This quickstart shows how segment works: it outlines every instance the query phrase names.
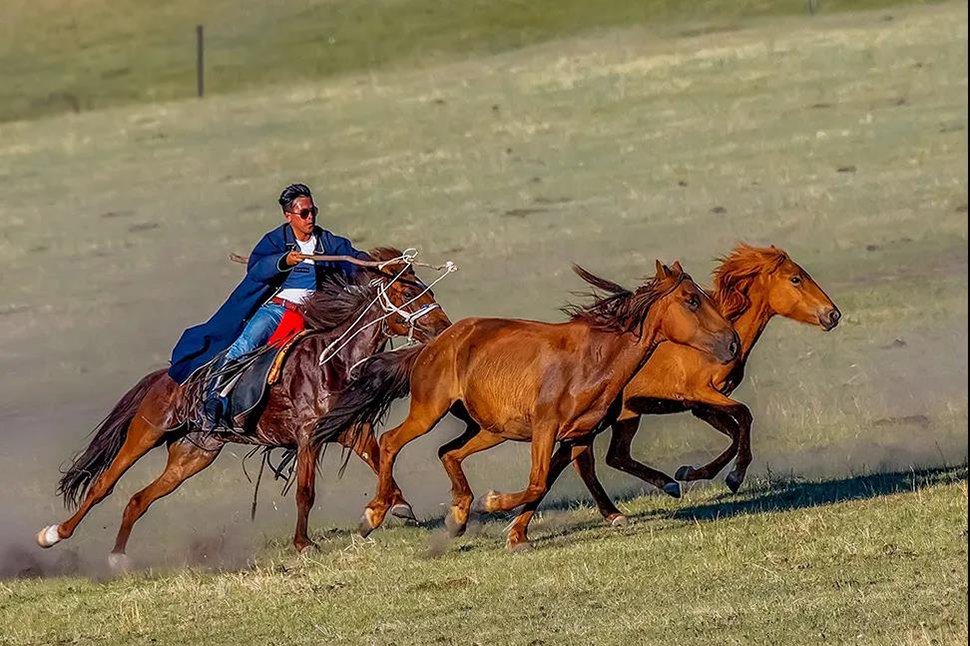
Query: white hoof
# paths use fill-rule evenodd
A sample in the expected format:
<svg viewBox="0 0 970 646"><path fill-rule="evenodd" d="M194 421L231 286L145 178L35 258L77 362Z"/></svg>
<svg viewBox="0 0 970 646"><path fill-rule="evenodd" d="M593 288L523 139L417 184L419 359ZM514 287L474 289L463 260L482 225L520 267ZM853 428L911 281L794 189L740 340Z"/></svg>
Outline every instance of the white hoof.
<svg viewBox="0 0 970 646"><path fill-rule="evenodd" d="M108 559L108 564L112 571L119 572L127 572L134 568L134 561L124 553L110 553Z"/></svg>
<svg viewBox="0 0 970 646"><path fill-rule="evenodd" d="M615 527L620 527L628 525L628 518L624 515L621 514L614 517L610 522L611 525Z"/></svg>
<svg viewBox="0 0 970 646"><path fill-rule="evenodd" d="M47 526L40 530L36 537L38 545L43 548L49 548L62 540L58 531L58 525L55 524Z"/></svg>

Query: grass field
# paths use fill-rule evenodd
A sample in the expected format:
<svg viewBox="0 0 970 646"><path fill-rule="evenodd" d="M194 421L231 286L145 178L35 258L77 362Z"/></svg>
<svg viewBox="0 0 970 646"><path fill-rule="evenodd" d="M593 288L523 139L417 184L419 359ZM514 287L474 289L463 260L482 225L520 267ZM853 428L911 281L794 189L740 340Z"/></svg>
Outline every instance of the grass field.
<svg viewBox="0 0 970 646"><path fill-rule="evenodd" d="M202 18L185 2L144 9L89 0L75 12L44 2L6 4L0 46L0 399L0 573L98 571L127 498L160 470L159 456L145 458L68 543L38 555L30 545L36 529L64 515L52 492L59 466L122 393L147 371L165 364L181 329L205 319L240 278L227 253L244 252L279 219L274 197L288 181L306 181L318 192L322 224L366 246L419 246L425 259L454 259L462 270L435 290L449 314L560 318L557 308L580 283L568 270L572 260L630 286L659 259L679 259L700 280L737 240L782 246L815 277L842 309L845 322L829 334L784 320L771 323L749 363L747 382L734 394L755 413L752 474L766 481L724 499L720 482L681 501L629 497L625 505L638 522L621 531L602 527L589 509L547 512L533 532L538 550L510 557L501 550L501 522L487 523L476 538L449 545L433 537L449 487L433 453L457 428L449 423L402 453L397 479L429 528L394 529L352 547L343 528L360 513L374 480L354 462L343 481L327 468L312 519L324 548L306 560L286 554L293 502L263 488L259 526L248 525L249 486L231 455L158 504L135 529L130 552L137 562L166 570L105 582L74 578L0 582L0 639L14 643L199 641L210 625L221 641L426 643L432 639L487 643L580 643L651 643L721 639L729 643L966 643L966 469L906 471L967 460L967 5L961 1L923 6L823 2L820 15L807 16L804 3L705 2L685 11L663 2L556 3L461 3L386 2L389 13L350 3L280 4L275 13L233 13L214 1ZM634 453L667 472L720 453L724 439L689 416L645 419ZM356 36L309 73L280 42L302 42L329 8L364 32L375 56L360 58ZM529 456L524 446L507 446L467 462L475 492L523 483ZM191 99L191 29L200 19L210 27L211 97ZM209 554L232 572L168 571L192 552ZM589 504L571 473L553 491L553 505ZM641 483L599 469L609 490L635 497ZM49 97L67 87L85 97L78 113ZM61 32L73 19L92 40L77 44ZM415 28L377 30L377 18ZM169 64L187 46L187 69ZM486 598L512 614L487 613ZM132 71L111 73L122 57Z"/></svg>
<svg viewBox="0 0 970 646"><path fill-rule="evenodd" d="M823 482L764 482L737 496L714 496L709 490L691 494L678 504L655 496L626 502L634 522L625 528L607 528L589 508L547 512L538 525L542 537L534 553L510 555L503 551L502 522L480 524L477 535L449 546L440 527L384 531L367 541L352 541L345 530L335 529L319 533L320 550L307 557L294 556L286 547L273 549L237 572L212 573L197 569L138 574L101 583L79 578L0 582L0 621L8 644L243 643L288 644L649 644L717 642L727 644L873 644L918 645L967 643L967 470L963 467L856 477Z"/></svg>

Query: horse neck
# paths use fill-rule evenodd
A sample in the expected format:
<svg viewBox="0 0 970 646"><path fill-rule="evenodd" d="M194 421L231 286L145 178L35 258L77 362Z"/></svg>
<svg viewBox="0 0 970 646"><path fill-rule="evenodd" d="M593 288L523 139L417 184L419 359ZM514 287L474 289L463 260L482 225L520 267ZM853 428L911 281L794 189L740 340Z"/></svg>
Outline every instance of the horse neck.
<svg viewBox="0 0 970 646"><path fill-rule="evenodd" d="M759 288L757 280L752 286L748 294L749 305L735 320L733 325L740 338L741 347L737 361L741 363L745 362L753 347L757 342L770 320L775 314L769 304L767 291Z"/></svg>
<svg viewBox="0 0 970 646"><path fill-rule="evenodd" d="M652 321L648 318L643 327L642 334L638 337L631 333L618 334L614 332L604 334L609 334L609 364L612 372L618 376L632 377L646 362L659 342L659 321Z"/></svg>
<svg viewBox="0 0 970 646"><path fill-rule="evenodd" d="M377 352L386 341L381 323L375 323L381 314L376 305L372 305L367 312L354 327L355 331L371 323L371 325L348 341L346 337L329 350L328 355L335 351L337 346L346 343L337 353L347 365L352 365ZM356 315L327 335L326 341L321 339L322 348L326 348L343 334L347 332L347 337L354 334L354 330L348 330L356 319Z"/></svg>

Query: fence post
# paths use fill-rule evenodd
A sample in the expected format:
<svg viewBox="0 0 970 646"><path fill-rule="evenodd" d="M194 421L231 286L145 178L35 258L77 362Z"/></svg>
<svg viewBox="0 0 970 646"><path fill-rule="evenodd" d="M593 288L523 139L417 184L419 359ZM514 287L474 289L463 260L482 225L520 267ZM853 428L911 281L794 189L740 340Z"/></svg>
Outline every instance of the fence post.
<svg viewBox="0 0 970 646"><path fill-rule="evenodd" d="M204 32L203 25L200 24L196 26L197 44L197 91L200 98L204 96Z"/></svg>

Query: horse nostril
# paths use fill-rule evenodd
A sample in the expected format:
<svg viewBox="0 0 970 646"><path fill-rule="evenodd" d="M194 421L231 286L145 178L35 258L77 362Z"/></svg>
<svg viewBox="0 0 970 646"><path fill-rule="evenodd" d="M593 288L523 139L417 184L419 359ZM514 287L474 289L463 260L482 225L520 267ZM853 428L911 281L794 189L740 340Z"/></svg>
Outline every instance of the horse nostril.
<svg viewBox="0 0 970 646"><path fill-rule="evenodd" d="M738 351L738 344L737 340L732 340L729 346L729 352L732 357L737 355Z"/></svg>
<svg viewBox="0 0 970 646"><path fill-rule="evenodd" d="M840 311L836 308L835 308L828 312L827 319L827 324L825 327L830 330L836 327L841 317Z"/></svg>

